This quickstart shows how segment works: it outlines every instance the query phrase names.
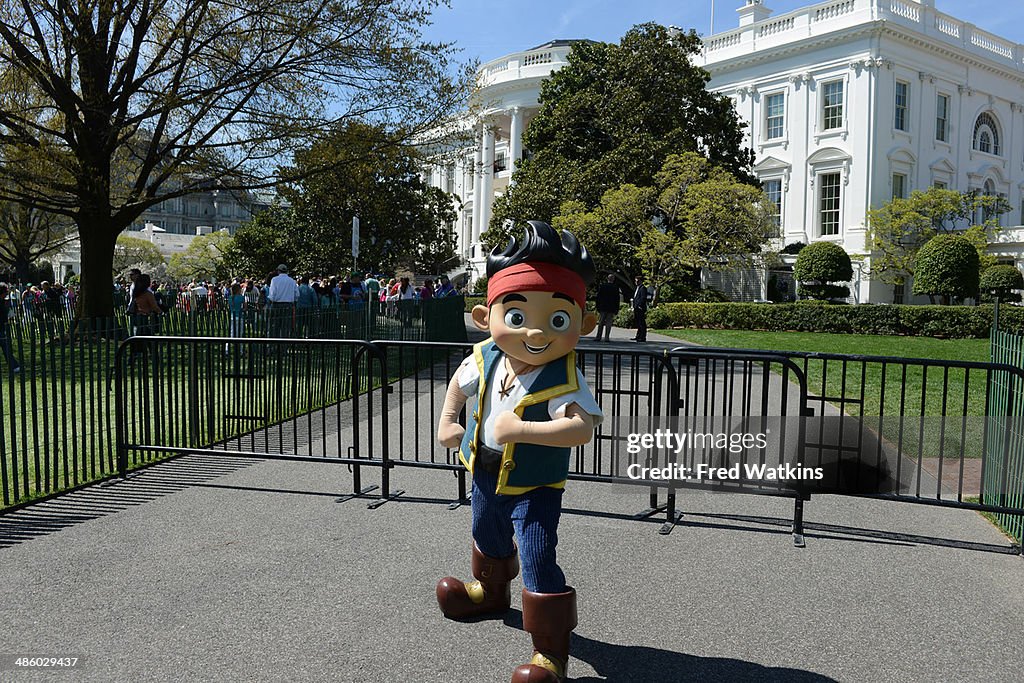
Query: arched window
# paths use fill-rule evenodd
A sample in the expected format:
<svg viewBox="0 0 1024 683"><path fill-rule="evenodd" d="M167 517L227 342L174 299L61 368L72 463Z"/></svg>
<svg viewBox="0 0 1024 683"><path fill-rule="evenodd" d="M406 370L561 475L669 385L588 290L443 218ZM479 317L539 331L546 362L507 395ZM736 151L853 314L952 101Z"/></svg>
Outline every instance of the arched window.
<svg viewBox="0 0 1024 683"><path fill-rule="evenodd" d="M1000 142L998 128L995 119L987 112L979 115L974 126L973 143L973 148L982 152L997 155L1001 154Z"/></svg>

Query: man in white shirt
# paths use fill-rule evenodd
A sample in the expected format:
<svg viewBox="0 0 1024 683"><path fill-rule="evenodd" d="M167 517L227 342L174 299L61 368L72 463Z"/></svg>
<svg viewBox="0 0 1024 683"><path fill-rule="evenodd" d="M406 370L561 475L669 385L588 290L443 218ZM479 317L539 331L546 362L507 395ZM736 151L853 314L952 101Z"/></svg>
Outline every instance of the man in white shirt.
<svg viewBox="0 0 1024 683"><path fill-rule="evenodd" d="M292 333L295 313L295 306L298 296L298 283L288 275L288 267L284 264L280 264L277 269L279 273L271 281L268 296L270 324L269 335L273 337L290 337Z"/></svg>

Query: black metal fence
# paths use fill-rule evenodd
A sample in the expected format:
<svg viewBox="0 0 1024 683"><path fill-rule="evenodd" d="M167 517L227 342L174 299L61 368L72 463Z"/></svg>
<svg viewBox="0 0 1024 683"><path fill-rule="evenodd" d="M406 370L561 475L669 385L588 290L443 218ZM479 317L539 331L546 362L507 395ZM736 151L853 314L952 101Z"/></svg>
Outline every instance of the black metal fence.
<svg viewBox="0 0 1024 683"><path fill-rule="evenodd" d="M592 442L574 451L570 479L631 485L638 496L638 517L665 514L664 534L679 521L676 492L687 487L793 498L793 540L801 546L803 507L813 494L835 493L985 511L1019 519L1024 513L1019 495L1024 473L1009 456L1024 383L1024 371L1006 364L933 361L920 359L685 348L665 352L603 345L578 349L577 365L606 415ZM402 492L392 490L390 472L397 467L447 471L457 486L452 506L467 502L467 480L455 452L437 445L434 435L448 381L472 348L470 344L396 341L354 342L156 338L127 343L120 351L118 369L120 471L162 455L197 451L344 463L356 472L352 495L364 494L360 468L379 469L381 490L370 505L377 506ZM812 483L738 479L625 477L630 467L774 465L786 462L814 465L824 470L823 480ZM644 453L627 448L628 436L660 428L699 434L733 430L764 433L767 446L752 456L744 452L731 459L716 446ZM175 427L157 416L167 410L187 416Z"/></svg>
<svg viewBox="0 0 1024 683"><path fill-rule="evenodd" d="M464 305L461 296L430 301L412 302L404 309L374 306L353 310L326 310L310 316L290 309L280 322L292 335L308 334L328 344L311 343L302 348L331 348L338 362L305 350L301 356L288 349L289 339L268 347L235 345L236 353L224 353L230 330L230 311L171 312L149 330L178 338L203 333L208 337L188 353L138 341L131 342L123 357L125 390L148 419L119 423L115 407L115 358L119 343L129 336L133 323L124 313L106 321L76 320L62 314L3 325L0 339L9 342L10 355L0 362L0 507L13 506L117 474L115 426L121 425L133 439L167 441L166 447L190 446L223 438L230 433L250 433L304 414L311 420L314 407L338 402L353 394L347 363L355 362L341 349L358 346L333 340L376 338L465 340ZM266 341L267 316L242 327L247 339ZM361 361L359 381L368 376L365 361ZM159 457L153 450L133 465Z"/></svg>

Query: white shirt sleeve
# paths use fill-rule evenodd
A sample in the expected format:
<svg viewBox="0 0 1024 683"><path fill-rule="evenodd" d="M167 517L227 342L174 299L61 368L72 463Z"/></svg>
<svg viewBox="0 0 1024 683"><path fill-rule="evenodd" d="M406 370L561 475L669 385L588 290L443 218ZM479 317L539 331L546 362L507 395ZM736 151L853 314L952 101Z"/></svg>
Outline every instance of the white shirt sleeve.
<svg viewBox="0 0 1024 683"><path fill-rule="evenodd" d="M554 420L565 416L567 406L575 402L584 412L592 416L595 428L603 421L603 412L594 398L580 370L577 367L577 380L579 388L575 392L552 399L548 402L549 415Z"/></svg>
<svg viewBox="0 0 1024 683"><path fill-rule="evenodd" d="M470 397L477 394L479 381L479 369L472 354L464 359L456 373L459 378L459 386L465 396Z"/></svg>

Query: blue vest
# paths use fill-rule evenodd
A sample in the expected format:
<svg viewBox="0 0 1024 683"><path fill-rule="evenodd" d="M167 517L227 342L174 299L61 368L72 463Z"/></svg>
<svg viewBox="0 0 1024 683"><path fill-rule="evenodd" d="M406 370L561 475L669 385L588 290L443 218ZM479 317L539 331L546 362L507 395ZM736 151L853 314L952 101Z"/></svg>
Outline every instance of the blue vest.
<svg viewBox="0 0 1024 683"><path fill-rule="evenodd" d="M525 443L505 443L503 448L496 493L501 494L517 495L542 486L564 488L569 469L570 448L545 446ZM523 421L549 421L548 400L574 392L578 389L575 355L573 350L566 356L544 366L529 388L529 392L517 404L514 411ZM459 450L460 459L472 474L478 445L480 441L481 405L496 366L505 356L490 338L474 346L473 355L480 374L476 396L476 404L467 413L465 434Z"/></svg>

